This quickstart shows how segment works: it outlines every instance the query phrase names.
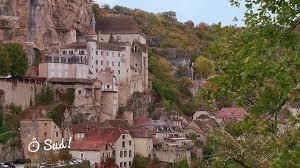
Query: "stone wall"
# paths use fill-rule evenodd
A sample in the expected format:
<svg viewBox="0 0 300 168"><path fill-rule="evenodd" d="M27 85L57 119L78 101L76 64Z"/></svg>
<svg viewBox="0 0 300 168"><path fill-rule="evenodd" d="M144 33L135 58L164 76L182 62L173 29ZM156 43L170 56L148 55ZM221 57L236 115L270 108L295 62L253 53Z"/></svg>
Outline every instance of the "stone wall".
<svg viewBox="0 0 300 168"><path fill-rule="evenodd" d="M22 106L22 109L26 109L26 108L30 107L30 101L33 105L35 102L35 97L37 93L41 90L44 85L45 84L40 84L32 82L19 81L5 80L0 80L0 91L1 91L5 94L2 94L3 99L4 97L4 101L3 105L6 106L11 104L14 103L15 105Z"/></svg>

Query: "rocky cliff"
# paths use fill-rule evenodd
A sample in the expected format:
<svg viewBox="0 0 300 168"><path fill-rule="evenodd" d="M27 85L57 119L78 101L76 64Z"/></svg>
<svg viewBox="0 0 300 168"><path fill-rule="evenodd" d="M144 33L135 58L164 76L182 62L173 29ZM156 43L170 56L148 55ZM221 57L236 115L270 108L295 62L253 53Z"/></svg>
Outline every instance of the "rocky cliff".
<svg viewBox="0 0 300 168"><path fill-rule="evenodd" d="M37 48L41 50L50 50L57 49L59 45L63 45L66 43L72 42L76 36L75 32L81 34L86 32L90 25L91 17L92 17L91 0L0 0L0 23L3 23L0 29L0 40L8 41L8 40L20 42L23 44L29 45L33 48ZM13 27L10 26L10 20L17 20ZM6 32L10 32L11 36L4 36ZM2 40L1 38L2 33Z"/></svg>

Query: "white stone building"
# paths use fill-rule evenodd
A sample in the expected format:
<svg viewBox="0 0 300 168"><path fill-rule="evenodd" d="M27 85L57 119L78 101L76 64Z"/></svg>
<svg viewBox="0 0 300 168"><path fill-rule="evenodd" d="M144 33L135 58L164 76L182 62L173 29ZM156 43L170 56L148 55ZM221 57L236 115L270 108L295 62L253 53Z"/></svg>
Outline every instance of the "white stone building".
<svg viewBox="0 0 300 168"><path fill-rule="evenodd" d="M128 17L117 16L115 17L101 17L92 20L92 26L90 32L82 37L78 38L76 42L67 45L61 48L59 54L50 54L44 57L39 67L39 76L47 78L78 79L102 80L103 77L102 72L108 69L112 70L112 76L115 80L115 84L119 86L116 92L118 92L118 106L126 106L127 101L134 92L145 92L148 88L148 54L145 37L141 33L132 18Z"/></svg>

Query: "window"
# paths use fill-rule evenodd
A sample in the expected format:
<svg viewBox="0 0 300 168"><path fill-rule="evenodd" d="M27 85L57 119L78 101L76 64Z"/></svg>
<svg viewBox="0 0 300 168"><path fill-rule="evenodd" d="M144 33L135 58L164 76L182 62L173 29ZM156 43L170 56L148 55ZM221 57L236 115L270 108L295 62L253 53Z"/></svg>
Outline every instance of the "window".
<svg viewBox="0 0 300 168"><path fill-rule="evenodd" d="M122 139L125 139L125 135L122 135Z"/></svg>
<svg viewBox="0 0 300 168"><path fill-rule="evenodd" d="M107 89L111 88L110 87L110 85L107 85Z"/></svg>
<svg viewBox="0 0 300 168"><path fill-rule="evenodd" d="M120 162L120 168L124 167L123 166L123 162Z"/></svg>
<svg viewBox="0 0 300 168"><path fill-rule="evenodd" d="M127 162L129 163L129 167L131 167L131 161Z"/></svg>
<svg viewBox="0 0 300 168"><path fill-rule="evenodd" d="M82 161L84 156L82 152L81 154L81 159Z"/></svg>
<svg viewBox="0 0 300 168"><path fill-rule="evenodd" d="M127 157L127 151L124 151L124 157Z"/></svg>
<svg viewBox="0 0 300 168"><path fill-rule="evenodd" d="M65 54L66 54L66 51L64 49L62 53Z"/></svg>
<svg viewBox="0 0 300 168"><path fill-rule="evenodd" d="M118 70L118 74L120 74L120 70Z"/></svg>
<svg viewBox="0 0 300 168"><path fill-rule="evenodd" d="M118 53L118 57L122 56L120 55L122 54Z"/></svg>
<svg viewBox="0 0 300 168"><path fill-rule="evenodd" d="M113 51L112 54L113 58L115 54Z"/></svg>
<svg viewBox="0 0 300 168"><path fill-rule="evenodd" d="M124 162L124 167L127 167L127 162Z"/></svg>
<svg viewBox="0 0 300 168"><path fill-rule="evenodd" d="M71 50L70 49L69 54L73 54L73 51Z"/></svg>
<svg viewBox="0 0 300 168"><path fill-rule="evenodd" d="M132 157L132 152L133 151L129 150L129 157Z"/></svg>
<svg viewBox="0 0 300 168"><path fill-rule="evenodd" d="M105 150L108 150L108 145L106 143Z"/></svg>
<svg viewBox="0 0 300 168"><path fill-rule="evenodd" d="M46 138L47 137L47 133L45 131L44 133L44 137Z"/></svg>
<svg viewBox="0 0 300 168"><path fill-rule="evenodd" d="M129 146L133 145L132 144L132 143L133 142L129 141Z"/></svg>
<svg viewBox="0 0 300 168"><path fill-rule="evenodd" d="M44 126L47 127L47 123L44 123Z"/></svg>
<svg viewBox="0 0 300 168"><path fill-rule="evenodd" d="M103 51L101 51L101 55L103 55Z"/></svg>
<svg viewBox="0 0 300 168"><path fill-rule="evenodd" d="M118 66L120 67L120 62L118 62Z"/></svg>
<svg viewBox="0 0 300 168"><path fill-rule="evenodd" d="M78 94L80 95L81 94L81 90L78 90Z"/></svg>
<svg viewBox="0 0 300 168"><path fill-rule="evenodd" d="M122 147L125 147L125 141L122 141Z"/></svg>
<svg viewBox="0 0 300 168"><path fill-rule="evenodd" d="M58 137L58 132L56 132L56 137Z"/></svg>
<svg viewBox="0 0 300 168"><path fill-rule="evenodd" d="M98 73L98 69L96 69L96 73Z"/></svg>
<svg viewBox="0 0 300 168"><path fill-rule="evenodd" d="M122 159L123 155L123 151L120 151L120 156Z"/></svg>
<svg viewBox="0 0 300 168"><path fill-rule="evenodd" d="M114 61L112 61L112 66L114 66Z"/></svg>
<svg viewBox="0 0 300 168"><path fill-rule="evenodd" d="M101 65L103 65L103 60L101 60Z"/></svg>
<svg viewBox="0 0 300 168"><path fill-rule="evenodd" d="M100 61L96 60L96 65L100 64L99 63L99 62Z"/></svg>
<svg viewBox="0 0 300 168"><path fill-rule="evenodd" d="M98 51L96 51L96 55L98 55Z"/></svg>
<svg viewBox="0 0 300 168"><path fill-rule="evenodd" d="M136 67L139 65L135 64Z"/></svg>

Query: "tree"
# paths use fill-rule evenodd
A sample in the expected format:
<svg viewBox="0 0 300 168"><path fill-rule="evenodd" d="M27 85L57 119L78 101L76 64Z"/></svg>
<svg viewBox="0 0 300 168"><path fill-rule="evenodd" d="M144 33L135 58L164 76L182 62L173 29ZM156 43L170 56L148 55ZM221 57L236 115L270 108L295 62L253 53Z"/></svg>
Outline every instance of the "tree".
<svg viewBox="0 0 300 168"><path fill-rule="evenodd" d="M10 74L13 78L17 78L22 77L24 76L27 70L28 66L28 62L25 51L23 49L21 45L16 43L9 43L4 45L7 51L7 53L11 61L10 68Z"/></svg>
<svg viewBox="0 0 300 168"><path fill-rule="evenodd" d="M193 67L195 71L195 75L199 76L202 79L207 80L214 72L214 63L210 60L205 57L201 56L197 57L193 65Z"/></svg>
<svg viewBox="0 0 300 168"><path fill-rule="evenodd" d="M189 168L189 166L186 160L181 160L183 161L180 161L174 164L176 165L173 167L178 168Z"/></svg>
<svg viewBox="0 0 300 168"><path fill-rule="evenodd" d="M176 12L172 11L167 11L169 12L163 12L159 14L161 16L167 20L168 21L172 23L176 23L177 21L177 17Z"/></svg>
<svg viewBox="0 0 300 168"><path fill-rule="evenodd" d="M2 44L0 44L0 76L6 76L10 74L11 59L10 58L7 51L5 46Z"/></svg>
<svg viewBox="0 0 300 168"><path fill-rule="evenodd" d="M58 156L60 160L65 161L70 161L72 159L72 155L70 153L68 149L63 149L59 151L59 155Z"/></svg>
<svg viewBox="0 0 300 168"><path fill-rule="evenodd" d="M299 10L299 6L296 1L279 1L281 0L267 1L256 0L245 2L246 8L246 27L236 32L231 32L223 38L216 42L221 50L217 55L218 60L217 69L220 70L219 75L210 80L217 88L214 92L208 95L213 100L222 100L221 97L229 97L232 103L245 107L250 114L246 119L238 123L224 126L225 127L214 132L211 142L211 146L214 147L212 167L297 167L300 141L299 130L293 129L294 125L289 124L285 133L279 135L277 130L278 118L279 115L285 115L285 110L289 103L298 98L300 94L299 81L300 76L299 35L295 30L295 26L299 25L298 18ZM239 5L240 0L231 0L234 4ZM286 156L290 156L288 160Z"/></svg>
<svg viewBox="0 0 300 168"><path fill-rule="evenodd" d="M133 160L133 166L131 167L136 168L146 168L149 163L150 163L150 159L148 158L146 158L138 154L136 155L135 156Z"/></svg>

